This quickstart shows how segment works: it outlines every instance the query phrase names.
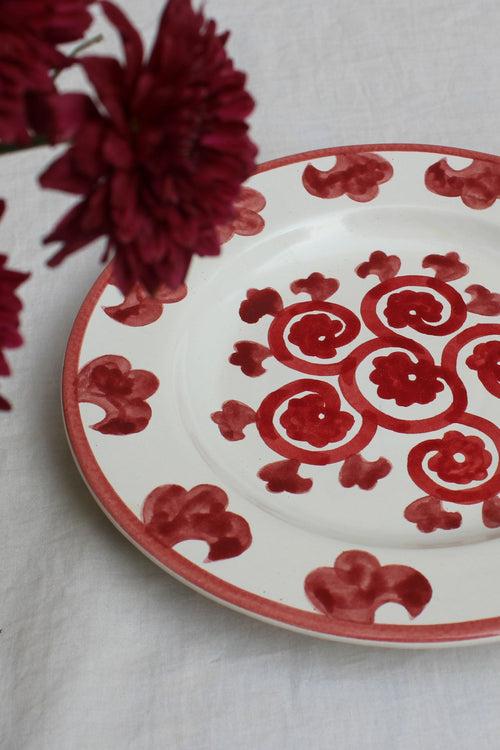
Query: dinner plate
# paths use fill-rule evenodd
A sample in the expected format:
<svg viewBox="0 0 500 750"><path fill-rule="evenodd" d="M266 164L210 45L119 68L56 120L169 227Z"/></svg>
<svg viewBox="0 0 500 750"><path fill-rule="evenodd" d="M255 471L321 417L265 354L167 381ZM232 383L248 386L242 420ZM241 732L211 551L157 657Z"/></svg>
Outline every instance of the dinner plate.
<svg viewBox="0 0 500 750"><path fill-rule="evenodd" d="M170 574L217 601L265 621L319 637L383 645L432 646L500 637L500 295L500 157L453 148L392 144L335 148L294 155L263 164L242 190L233 224L219 228L224 249L218 258L194 259L185 287L175 290L163 288L151 299L137 286L124 298L113 282L112 265L103 271L82 305L69 339L63 375L64 416L71 447L86 482L106 514L131 541Z"/></svg>

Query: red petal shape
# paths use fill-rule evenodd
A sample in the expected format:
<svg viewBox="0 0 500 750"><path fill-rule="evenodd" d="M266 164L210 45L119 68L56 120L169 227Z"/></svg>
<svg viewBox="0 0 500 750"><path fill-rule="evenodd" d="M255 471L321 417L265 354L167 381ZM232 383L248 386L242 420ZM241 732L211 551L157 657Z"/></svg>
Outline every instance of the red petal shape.
<svg viewBox="0 0 500 750"><path fill-rule="evenodd" d="M304 170L302 179L305 189L314 196L326 199L336 198L345 194L353 200L363 202L370 201L378 195L379 185L387 181L392 177L393 169L390 163L380 155L370 153L362 154L339 154L336 158L336 163L331 169L324 171L320 170L309 164Z"/></svg>
<svg viewBox="0 0 500 750"><path fill-rule="evenodd" d="M162 314L164 305L181 301L187 295L187 287L183 284L176 290L171 290L163 284L154 295L151 295L137 282L119 305L104 307L104 311L109 317L122 324L135 327L148 325L156 321Z"/></svg>
<svg viewBox="0 0 500 750"><path fill-rule="evenodd" d="M456 280L465 276L469 271L469 266L461 261L458 252L449 252L443 255L437 254L429 254L423 259L422 268L431 268L435 270L435 277L446 282Z"/></svg>
<svg viewBox="0 0 500 750"><path fill-rule="evenodd" d="M217 424L222 435L226 439L230 441L238 441L244 439L245 435L243 431L245 427L256 421L256 416L255 412L252 408L241 402L234 400L230 400L223 403L221 411L215 412L211 414L212 421Z"/></svg>
<svg viewBox="0 0 500 750"><path fill-rule="evenodd" d="M239 366L244 374L250 377L256 377L264 373L266 369L261 365L265 359L272 356L272 352L266 347L256 342L248 341L239 341L234 344L235 352L229 356L229 363Z"/></svg>
<svg viewBox="0 0 500 750"><path fill-rule="evenodd" d="M269 287L260 290L256 289L249 289L247 292L247 299L242 302L239 309L240 318L245 322L250 323L256 323L266 315L274 316L283 309L283 304L281 296L275 289Z"/></svg>
<svg viewBox="0 0 500 750"><path fill-rule="evenodd" d="M370 274L376 275L381 282L385 281L397 275L401 267L401 261L399 257L395 255L388 255L382 251L378 250L371 253L368 261L363 262L355 269L357 274L361 278L365 278Z"/></svg>
<svg viewBox="0 0 500 750"><path fill-rule="evenodd" d="M358 486L362 489L367 490L372 489L377 483L381 479L388 475L392 468L391 463L386 459L382 457L374 461L367 461L359 454L355 454L346 459L343 464L339 474L339 481L343 487L350 488L354 486Z"/></svg>
<svg viewBox="0 0 500 750"><path fill-rule="evenodd" d="M500 527L500 496L497 495L484 501L482 509L482 519L485 526L489 528L495 528Z"/></svg>
<svg viewBox="0 0 500 750"><path fill-rule="evenodd" d="M239 555L250 546L252 539L250 528L246 520L241 516L226 510L229 499L223 490L213 485L196 485L189 491L178 485L165 485L157 487L146 498L143 508L143 519L148 532L166 546L173 547L180 542L191 539L204 541L210 546L207 561L212 561L231 558Z"/></svg>
<svg viewBox="0 0 500 750"><path fill-rule="evenodd" d="M311 479L301 477L298 473L300 466L300 462L296 460L284 460L265 465L258 473L258 477L267 483L266 486L267 490L274 493L287 492L294 494L301 494L307 492L311 489L313 482Z"/></svg>
<svg viewBox="0 0 500 750"><path fill-rule="evenodd" d="M478 284L467 286L465 292L471 296L471 300L466 305L467 311L486 316L494 316L500 314L500 294L491 292L485 287Z"/></svg>
<svg viewBox="0 0 500 750"><path fill-rule="evenodd" d="M332 567L322 567L313 571L307 576L304 586L306 594L315 608L327 616L349 621L363 623L373 623L376 610L383 604L390 602L399 604L405 608L412 618L420 614L432 597L432 589L428 580L419 572L413 568L401 565L381 565L375 556L361 550L350 550L340 554Z"/></svg>
<svg viewBox="0 0 500 750"><path fill-rule="evenodd" d="M337 279L333 278L327 278L322 274L317 272L313 272L306 278L302 279L298 279L291 283L290 288L294 294L298 294L302 292L308 293L313 301L325 301L335 293L339 287L339 283Z"/></svg>
<svg viewBox="0 0 500 750"><path fill-rule="evenodd" d="M429 533L439 529L447 530L460 528L462 521L462 517L460 513L456 512L450 512L444 509L440 500L429 496L425 496L409 504L405 509L404 516L408 521L415 524L420 531L424 533Z"/></svg>

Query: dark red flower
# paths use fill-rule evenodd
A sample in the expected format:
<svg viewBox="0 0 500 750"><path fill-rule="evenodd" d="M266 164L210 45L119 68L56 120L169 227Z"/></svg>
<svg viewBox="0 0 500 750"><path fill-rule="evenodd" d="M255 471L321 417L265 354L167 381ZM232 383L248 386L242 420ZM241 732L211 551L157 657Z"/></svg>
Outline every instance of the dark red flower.
<svg viewBox="0 0 500 750"><path fill-rule="evenodd" d="M79 39L93 20L87 8L94 0L0 0L0 140L9 143L27 143L37 129L31 118L30 108L34 98L41 108L45 97L57 94L50 70L67 66L71 61L56 49L55 45ZM34 115L40 124L41 118Z"/></svg>
<svg viewBox="0 0 500 750"><path fill-rule="evenodd" d="M429 469L437 473L442 481L458 484L467 484L472 481L482 480L487 477L487 471L492 461L491 453L486 449L483 440L476 436L466 436L456 430L445 433L441 441L437 453L430 458L428 464Z"/></svg>
<svg viewBox="0 0 500 750"><path fill-rule="evenodd" d="M125 293L138 281L152 293L163 283L174 289L183 282L193 253L216 256L221 248L217 227L233 219L233 207L242 183L253 170L256 149L248 137L245 119L253 107L253 101L244 88L245 75L235 69L224 48L228 34L217 35L215 23L192 9L189 0L170 0L162 17L150 57L145 62L141 39L122 12L110 2L101 3L105 14L121 35L125 56L124 65L109 57L85 57L80 60L100 104L88 100L88 111L83 113L72 145L41 177L41 185L83 196L44 241L63 243L61 248L49 263L56 266L67 256L100 237L107 236L107 253L114 253L117 282Z"/></svg>
<svg viewBox="0 0 500 750"><path fill-rule="evenodd" d="M439 379L439 369L432 363L420 360L415 363L405 352L395 352L385 356L376 357L373 362L375 368L371 373L369 377L372 382L378 385L377 392L378 396L383 399L394 399L397 405L406 407L415 404L426 404L432 402L435 398L437 393L443 391L444 385Z"/></svg>
<svg viewBox="0 0 500 750"><path fill-rule="evenodd" d="M500 398L500 341L487 341L476 345L472 354L466 360L466 365L471 369L477 371L479 379L486 389L496 396Z"/></svg>
<svg viewBox="0 0 500 750"><path fill-rule="evenodd" d="M21 346L23 342L19 329L20 325L19 315L23 304L16 294L17 288L28 278L30 274L8 269L5 266L7 259L7 255L0 255L0 376L8 376L11 372L5 356L4 350ZM9 403L4 397L0 396L0 410L7 410L11 408ZM0 220L5 210L5 202L0 199Z"/></svg>
<svg viewBox="0 0 500 750"><path fill-rule="evenodd" d="M390 295L384 313L390 326L396 328L402 328L416 321L436 322L440 321L443 308L442 303L427 292L417 292L410 290L405 290Z"/></svg>
<svg viewBox="0 0 500 750"><path fill-rule="evenodd" d="M298 398L294 398L289 401L287 410L282 414L280 421L288 436L293 440L304 441L318 448L324 447L328 444L342 440L355 422L351 414L341 411L338 398L328 403L320 394L312 393Z"/></svg>
<svg viewBox="0 0 500 750"><path fill-rule="evenodd" d="M290 342L297 345L303 354L326 359L335 355L337 350L335 346L336 339L343 328L342 323L338 320L330 318L327 314L320 313L318 314L309 314L304 316L298 321L291 326L288 338Z"/></svg>

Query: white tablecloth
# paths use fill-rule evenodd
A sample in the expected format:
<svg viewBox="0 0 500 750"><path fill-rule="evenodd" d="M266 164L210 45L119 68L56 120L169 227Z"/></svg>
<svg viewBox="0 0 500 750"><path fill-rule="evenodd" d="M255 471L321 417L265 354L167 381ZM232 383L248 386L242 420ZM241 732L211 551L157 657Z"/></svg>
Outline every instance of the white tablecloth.
<svg viewBox="0 0 500 750"><path fill-rule="evenodd" d="M11 253L12 265L35 272L23 289L26 346L11 356L15 376L1 385L14 404L12 415L1 415L0 672L0 747L4 750L263 750L310 748L314 750L445 750L496 749L500 746L500 645L418 652L373 649L318 641L257 622L212 603L170 578L131 546L109 523L90 497L69 455L60 415L59 372L71 321L96 273L99 248L82 252L57 271L46 270L40 238L71 200L36 188L33 177L52 156L47 148L1 159L0 195L9 200L9 210L0 226L0 251ZM252 121L262 160L309 149L351 143L398 142L438 143L500 153L500 4L494 0L208 0L207 11L233 32L230 46L239 66L247 70L258 106ZM120 0L147 38L151 39L162 0ZM109 30L101 51L113 48Z"/></svg>

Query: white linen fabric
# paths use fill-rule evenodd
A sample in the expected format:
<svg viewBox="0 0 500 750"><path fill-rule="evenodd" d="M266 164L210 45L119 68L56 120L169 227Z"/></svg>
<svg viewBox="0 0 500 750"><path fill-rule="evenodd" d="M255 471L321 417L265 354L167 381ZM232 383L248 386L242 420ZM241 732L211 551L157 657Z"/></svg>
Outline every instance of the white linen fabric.
<svg viewBox="0 0 500 750"><path fill-rule="evenodd" d="M206 750L343 749L382 750L493 750L500 746L500 644L434 651L385 650L315 640L266 625L223 608L178 583L143 556L116 531L91 499L70 456L61 420L59 374L71 322L95 276L101 245L81 252L56 271L47 269L40 240L73 199L37 188L35 176L54 154L46 148L1 158L0 195L8 200L8 210L0 226L0 251L9 253L13 267L34 271L32 278L23 288L25 346L10 357L15 375L0 386L15 407L11 414L1 414L0 673L0 747L4 750ZM206 11L232 32L230 47L238 66L248 71L250 87L258 103L252 122L261 160L310 149L356 143L400 142L437 143L500 153L500 4L495 0L258 0L207 0ZM150 42L163 0L121 0L121 4ZM98 53L118 48L109 28ZM69 89L80 83L79 73L70 70L62 80Z"/></svg>

